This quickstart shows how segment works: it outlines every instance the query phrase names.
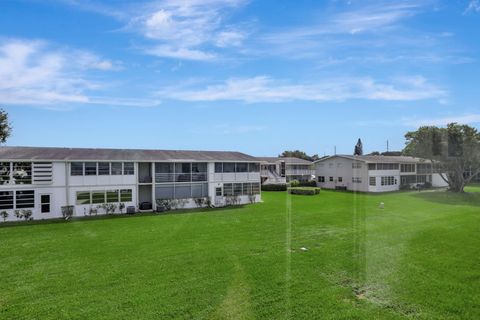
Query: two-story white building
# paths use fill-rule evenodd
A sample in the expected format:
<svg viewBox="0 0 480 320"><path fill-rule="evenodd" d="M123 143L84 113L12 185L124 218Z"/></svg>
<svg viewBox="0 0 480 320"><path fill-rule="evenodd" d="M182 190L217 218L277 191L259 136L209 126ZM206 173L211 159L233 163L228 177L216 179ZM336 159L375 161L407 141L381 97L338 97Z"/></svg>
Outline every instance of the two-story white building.
<svg viewBox="0 0 480 320"><path fill-rule="evenodd" d="M407 185L412 187L421 184L430 184L434 187L444 187L448 184L441 178L440 174L433 172L432 166L430 160L404 156L364 156L334 155L315 161L315 169L317 181L317 185L322 188L333 189L338 189L367 192L384 192L400 190L401 186Z"/></svg>
<svg viewBox="0 0 480 320"><path fill-rule="evenodd" d="M261 171L262 183L267 184L276 184L289 182L293 180L304 181L310 181L315 173L313 162L307 160L294 157L257 157L257 159L261 161Z"/></svg>
<svg viewBox="0 0 480 320"><path fill-rule="evenodd" d="M242 204L260 201L260 164L257 158L238 152L142 150L62 148L23 147L0 147L0 212L8 212L7 220L15 220L15 212L21 210L32 210L34 220L62 217L61 207L74 205L74 216L82 216L91 214L93 210L97 214L104 214L100 206L107 204L115 204L119 213L120 204L125 207L124 212L128 209L137 211L157 209L157 203L166 200L179 200L183 208L192 208L208 202L215 206L223 206L227 204ZM199 199L206 201L194 201Z"/></svg>

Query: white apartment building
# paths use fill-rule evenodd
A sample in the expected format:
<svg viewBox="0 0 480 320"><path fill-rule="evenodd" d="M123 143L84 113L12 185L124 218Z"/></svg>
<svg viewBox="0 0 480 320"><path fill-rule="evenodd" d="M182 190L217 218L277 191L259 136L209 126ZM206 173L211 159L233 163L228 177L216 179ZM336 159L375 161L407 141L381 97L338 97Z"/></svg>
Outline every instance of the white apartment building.
<svg viewBox="0 0 480 320"><path fill-rule="evenodd" d="M31 210L33 219L45 219L62 217L61 208L65 206L74 206L74 216L88 216L94 209L96 214L106 214L99 207L105 204L125 205L124 213L128 210L141 211L157 210L157 203L166 200L181 200L182 208L192 208L208 202L215 206L223 206L227 204L244 204L260 201L260 163L256 158L239 152L142 150L65 148L21 147L0 147L0 212L7 212L8 216L7 220L16 220L15 212L19 210ZM205 199L202 203L194 200Z"/></svg>
<svg viewBox="0 0 480 320"><path fill-rule="evenodd" d="M256 157L261 163L261 171L262 183L267 184L276 184L289 182L293 180L304 181L310 181L315 173L314 167L314 163L310 161L293 157Z"/></svg>
<svg viewBox="0 0 480 320"><path fill-rule="evenodd" d="M421 184L429 183L434 187L446 187L447 183L441 178L440 174L433 172L431 162L428 160L418 158L402 156L364 156L334 155L315 161L315 169L317 181L317 185L322 188L333 189L338 189L367 192L384 192L400 190L401 186L405 185L414 186Z"/></svg>

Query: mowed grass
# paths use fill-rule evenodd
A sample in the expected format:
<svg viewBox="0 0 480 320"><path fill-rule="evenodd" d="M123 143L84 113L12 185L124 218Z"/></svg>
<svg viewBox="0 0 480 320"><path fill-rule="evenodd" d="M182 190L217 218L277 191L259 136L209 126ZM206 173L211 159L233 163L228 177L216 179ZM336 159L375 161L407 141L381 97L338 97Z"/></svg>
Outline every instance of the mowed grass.
<svg viewBox="0 0 480 320"><path fill-rule="evenodd" d="M480 186L473 186L467 190L471 193L459 195L443 192L408 192L373 195L326 191L314 196L288 195L284 192L263 192L263 203L236 208L197 211L166 215L84 220L65 223L32 224L0 227L0 319L254 319L480 319ZM379 209L380 201L386 205Z"/></svg>

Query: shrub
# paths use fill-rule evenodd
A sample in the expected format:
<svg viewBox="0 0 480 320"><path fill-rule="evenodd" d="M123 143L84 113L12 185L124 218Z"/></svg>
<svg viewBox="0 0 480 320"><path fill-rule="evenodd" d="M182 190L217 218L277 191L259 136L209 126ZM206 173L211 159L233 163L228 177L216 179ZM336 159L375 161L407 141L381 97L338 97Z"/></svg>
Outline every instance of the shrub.
<svg viewBox="0 0 480 320"><path fill-rule="evenodd" d="M267 185L262 185L261 188L262 191L286 191L287 189L287 185L285 184L265 184Z"/></svg>
<svg viewBox="0 0 480 320"><path fill-rule="evenodd" d="M297 180L293 180L289 182L290 187L298 187L300 186L300 182Z"/></svg>
<svg viewBox="0 0 480 320"><path fill-rule="evenodd" d="M8 217L8 215L9 215L7 211L3 210L5 211L1 211L0 214L1 218L2 216L4 223Z"/></svg>
<svg viewBox="0 0 480 320"><path fill-rule="evenodd" d="M74 206L62 206L61 208L61 212L64 219L67 220L73 216L74 210Z"/></svg>
<svg viewBox="0 0 480 320"><path fill-rule="evenodd" d="M289 188L288 190L288 193L292 194L303 195L315 195L320 193L320 188L306 187L297 187L293 188Z"/></svg>
<svg viewBox="0 0 480 320"><path fill-rule="evenodd" d="M317 187L316 181L312 180L308 181L304 181L300 182L299 186L302 187Z"/></svg>

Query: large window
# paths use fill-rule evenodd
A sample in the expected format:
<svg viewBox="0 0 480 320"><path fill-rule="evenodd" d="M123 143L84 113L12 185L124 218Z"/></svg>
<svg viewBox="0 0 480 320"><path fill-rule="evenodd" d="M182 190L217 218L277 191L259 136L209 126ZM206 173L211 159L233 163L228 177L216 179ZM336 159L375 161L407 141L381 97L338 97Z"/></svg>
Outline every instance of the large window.
<svg viewBox="0 0 480 320"><path fill-rule="evenodd" d="M131 189L123 189L121 190L120 191L120 201L123 202L132 202L133 197Z"/></svg>
<svg viewBox="0 0 480 320"><path fill-rule="evenodd" d="M362 167L362 163L360 162L353 162L352 164L352 168L355 169L363 168Z"/></svg>
<svg viewBox="0 0 480 320"><path fill-rule="evenodd" d="M362 181L361 177L352 177L352 183L362 183Z"/></svg>
<svg viewBox="0 0 480 320"><path fill-rule="evenodd" d="M248 163L236 163L236 172L241 173L248 172Z"/></svg>
<svg viewBox="0 0 480 320"><path fill-rule="evenodd" d="M132 162L124 162L124 175L134 175L134 163Z"/></svg>
<svg viewBox="0 0 480 320"><path fill-rule="evenodd" d="M431 164L427 164L423 163L424 164L417 164L417 174L431 174L432 172L432 168Z"/></svg>
<svg viewBox="0 0 480 320"><path fill-rule="evenodd" d="M91 204L91 195L90 191L81 191L76 193L76 204L78 205L82 205Z"/></svg>
<svg viewBox="0 0 480 320"><path fill-rule="evenodd" d="M376 186L376 177L369 177L369 185L372 186Z"/></svg>
<svg viewBox="0 0 480 320"><path fill-rule="evenodd" d="M377 163L377 167L376 170L398 170L399 168L399 164L397 163Z"/></svg>
<svg viewBox="0 0 480 320"><path fill-rule="evenodd" d="M9 162L1 162L0 165L0 185L8 183L10 179L11 165L11 163Z"/></svg>
<svg viewBox="0 0 480 320"><path fill-rule="evenodd" d="M120 162L112 162L111 165L111 175L122 175L123 170L122 167L122 163Z"/></svg>
<svg viewBox="0 0 480 320"><path fill-rule="evenodd" d="M14 209L14 200L13 191L0 191L0 210Z"/></svg>
<svg viewBox="0 0 480 320"><path fill-rule="evenodd" d="M119 190L107 190L106 193L106 202L109 203L118 203L119 201Z"/></svg>
<svg viewBox="0 0 480 320"><path fill-rule="evenodd" d="M233 184L231 183L227 183L223 185L224 192L224 196L233 196Z"/></svg>
<svg viewBox="0 0 480 320"><path fill-rule="evenodd" d="M88 176L97 175L97 163L95 162L85 162L84 167L85 165L85 175Z"/></svg>
<svg viewBox="0 0 480 320"><path fill-rule="evenodd" d="M74 176L83 176L84 174L84 163L82 162L72 162L70 166L71 166L71 175Z"/></svg>
<svg viewBox="0 0 480 320"><path fill-rule="evenodd" d="M174 180L174 164L172 163L155 163L155 183L173 182Z"/></svg>
<svg viewBox="0 0 480 320"><path fill-rule="evenodd" d="M15 205L16 209L34 208L35 204L34 198L34 191L32 190L24 190L20 191L16 191L16 198Z"/></svg>
<svg viewBox="0 0 480 320"><path fill-rule="evenodd" d="M110 163L108 162L99 162L98 165L98 174L101 175L110 175Z"/></svg>
<svg viewBox="0 0 480 320"><path fill-rule="evenodd" d="M215 165L215 173L222 173L223 171L223 163L219 162L216 162Z"/></svg>
<svg viewBox="0 0 480 320"><path fill-rule="evenodd" d="M260 172L260 164L258 163L249 163L249 172Z"/></svg>
<svg viewBox="0 0 480 320"><path fill-rule="evenodd" d="M397 184L397 180L392 176L383 176L385 177L381 177L381 185L384 186L395 185Z"/></svg>
<svg viewBox="0 0 480 320"><path fill-rule="evenodd" d="M232 163L227 162L223 163L223 172L226 173L231 173L235 172L235 163Z"/></svg>
<svg viewBox="0 0 480 320"><path fill-rule="evenodd" d="M15 181L15 184L31 184L32 182L32 163L30 162L14 162L13 165L13 177Z"/></svg>
<svg viewBox="0 0 480 320"><path fill-rule="evenodd" d="M401 164L400 169L401 172L409 172L411 173L415 172L415 164Z"/></svg>
<svg viewBox="0 0 480 320"><path fill-rule="evenodd" d="M257 183L227 183L223 185L224 196L231 196L252 195L259 194L260 192L260 185Z"/></svg>
<svg viewBox="0 0 480 320"><path fill-rule="evenodd" d="M155 189L155 198L158 199L173 199L174 197L174 185L172 184L159 184L161 185L157 185Z"/></svg>
<svg viewBox="0 0 480 320"><path fill-rule="evenodd" d="M95 204L102 204L106 202L105 199L105 191L92 191L92 203Z"/></svg>

